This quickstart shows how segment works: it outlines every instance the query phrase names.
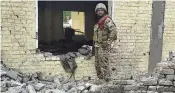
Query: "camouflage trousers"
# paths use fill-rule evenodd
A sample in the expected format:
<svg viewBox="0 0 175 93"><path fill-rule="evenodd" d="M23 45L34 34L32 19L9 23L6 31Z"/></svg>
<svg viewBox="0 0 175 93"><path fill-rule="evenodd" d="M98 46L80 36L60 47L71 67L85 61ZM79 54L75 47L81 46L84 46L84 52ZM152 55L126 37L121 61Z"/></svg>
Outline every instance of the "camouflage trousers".
<svg viewBox="0 0 175 93"><path fill-rule="evenodd" d="M109 57L108 59L109 55L109 51L101 48L102 47L95 47L95 64L97 75L98 78L101 79L108 81L110 78L109 61Z"/></svg>

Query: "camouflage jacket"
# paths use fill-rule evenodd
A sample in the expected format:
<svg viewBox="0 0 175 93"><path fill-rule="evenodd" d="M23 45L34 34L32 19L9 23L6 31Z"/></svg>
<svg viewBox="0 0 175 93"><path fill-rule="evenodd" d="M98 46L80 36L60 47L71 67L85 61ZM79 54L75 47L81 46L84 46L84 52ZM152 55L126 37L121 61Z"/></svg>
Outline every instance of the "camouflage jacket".
<svg viewBox="0 0 175 93"><path fill-rule="evenodd" d="M95 47L104 47L104 45L107 46L105 45L110 45L112 42L113 41L117 39L117 31L116 26L112 19L108 16L105 16L101 18L97 24L95 24L94 29L94 34L93 39L95 43Z"/></svg>

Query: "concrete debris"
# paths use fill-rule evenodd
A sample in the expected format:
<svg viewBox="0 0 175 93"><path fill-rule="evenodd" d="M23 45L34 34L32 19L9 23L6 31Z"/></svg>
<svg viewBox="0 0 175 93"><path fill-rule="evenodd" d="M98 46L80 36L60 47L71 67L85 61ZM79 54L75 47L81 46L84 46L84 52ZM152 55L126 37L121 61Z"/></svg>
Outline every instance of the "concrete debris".
<svg viewBox="0 0 175 93"><path fill-rule="evenodd" d="M22 84L16 81L12 80L11 81L11 87L22 86Z"/></svg>
<svg viewBox="0 0 175 93"><path fill-rule="evenodd" d="M89 46L86 45L82 46L82 48L78 49L78 52L83 55L88 55L91 51L92 48Z"/></svg>
<svg viewBox="0 0 175 93"><path fill-rule="evenodd" d="M66 55L62 55L60 58L62 64L64 69L65 69L65 71L70 73L75 71L75 70L77 67L77 65L74 58L67 54Z"/></svg>
<svg viewBox="0 0 175 93"><path fill-rule="evenodd" d="M44 56L47 57L52 56L52 53L48 52L44 52Z"/></svg>
<svg viewBox="0 0 175 93"><path fill-rule="evenodd" d="M59 55L60 60L65 71L73 74L71 75L74 77L74 74L72 73L74 73L77 67L77 64L75 60L76 57L82 56L86 57L83 59L90 59L92 54L92 47L88 45L83 45L79 50L78 48L78 53L76 52L69 52L66 54Z"/></svg>
<svg viewBox="0 0 175 93"><path fill-rule="evenodd" d="M78 80L69 79L69 77L64 77L63 75L59 75L52 77L42 77L42 75L40 72L31 74L21 74L17 71L8 69L6 69L5 65L2 64L0 65L2 69L0 70L5 74L1 74L1 85L0 85L2 93L175 93L175 64L171 61L164 61L159 63L158 62L157 66L151 76L144 75L137 78L131 78L120 80L122 79L116 80L111 80L110 82L106 82L102 80L94 80L88 79L91 77L85 77L84 79ZM69 58L71 56L76 56L73 54L69 54ZM175 56L171 57L174 58L174 57Z"/></svg>
<svg viewBox="0 0 175 93"><path fill-rule="evenodd" d="M175 62L175 50L174 52L172 51L170 52L169 53L169 60Z"/></svg>
<svg viewBox="0 0 175 93"><path fill-rule="evenodd" d="M74 82L69 82L65 84L64 83L63 88L66 92L67 91L74 87L76 87L76 83Z"/></svg>
<svg viewBox="0 0 175 93"><path fill-rule="evenodd" d="M8 93L21 93L21 87L19 86L15 87L10 87L7 92Z"/></svg>
<svg viewBox="0 0 175 93"><path fill-rule="evenodd" d="M29 93L29 91L25 88L21 88L21 93Z"/></svg>
<svg viewBox="0 0 175 93"><path fill-rule="evenodd" d="M30 79L30 77L24 76L22 79L23 84L24 83L27 83Z"/></svg>
<svg viewBox="0 0 175 93"><path fill-rule="evenodd" d="M84 86L78 86L77 88L78 90L82 90L86 87Z"/></svg>
<svg viewBox="0 0 175 93"><path fill-rule="evenodd" d="M10 80L10 78L6 76L1 76L1 81L5 81Z"/></svg>
<svg viewBox="0 0 175 93"><path fill-rule="evenodd" d="M90 91L95 92L97 90L99 90L97 89L101 86L93 85L92 85L90 89Z"/></svg>
<svg viewBox="0 0 175 93"><path fill-rule="evenodd" d="M59 90L60 89L53 89L55 90L51 89L53 90L46 90L45 93L67 93L67 92Z"/></svg>
<svg viewBox="0 0 175 93"><path fill-rule="evenodd" d="M58 87L61 86L61 82L59 78L60 77L54 77L54 83L56 83Z"/></svg>
<svg viewBox="0 0 175 93"><path fill-rule="evenodd" d="M97 89L101 86L100 85L96 85L88 83L87 84L86 82L85 87L90 87L89 91L94 92L97 90L99 90Z"/></svg>
<svg viewBox="0 0 175 93"><path fill-rule="evenodd" d="M67 53L67 54L74 58L78 57L77 56L77 53L75 52L71 52Z"/></svg>
<svg viewBox="0 0 175 93"><path fill-rule="evenodd" d="M174 78L175 74L175 64L172 60L172 57L173 59L174 57L173 55L171 58L171 60L165 61L163 61L157 64L157 66L154 70L154 71L151 76L148 77L147 75L138 79L134 78L135 81L132 80L134 79L128 80L130 79L124 80L113 80L107 84L104 85L99 88L94 92L92 93L175 93L175 82ZM113 89L114 85L116 87ZM110 84L112 85L107 85ZM116 91L113 91L114 90Z"/></svg>
<svg viewBox="0 0 175 93"><path fill-rule="evenodd" d="M85 81L76 80L76 81L72 79L69 79L69 77L63 77L63 75L59 75L52 77L46 77L40 78L40 72L34 73L33 74L31 73L27 74L27 73L21 75L19 72L15 71L8 69L10 70L4 69L6 70L1 70L1 72L6 73L8 74L5 74L1 75L1 92L10 93L76 93L80 90L76 89L80 86L76 85L81 83L81 87L82 85L83 87L81 90L85 88ZM19 76L21 78L22 80L19 80ZM2 64L1 66L3 68L4 68ZM86 82L88 82L87 79ZM91 85L93 84L88 84ZM92 90L94 90L93 88Z"/></svg>
<svg viewBox="0 0 175 93"><path fill-rule="evenodd" d="M6 75L6 72L2 70L0 70L0 74L1 76Z"/></svg>
<svg viewBox="0 0 175 93"><path fill-rule="evenodd" d="M2 83L1 81L0 87L1 85L1 90L0 88L1 92L4 92L8 90L7 86L7 82L3 81Z"/></svg>
<svg viewBox="0 0 175 93"><path fill-rule="evenodd" d="M8 71L6 71L7 76L8 76L13 79L16 80L17 80L18 76L18 73L16 71L10 70Z"/></svg>
<svg viewBox="0 0 175 93"><path fill-rule="evenodd" d="M1 70L5 71L8 70L10 69L4 64L3 65L3 61L2 60L0 66Z"/></svg>
<svg viewBox="0 0 175 93"><path fill-rule="evenodd" d="M50 76L45 76L43 79L50 82L54 82L54 77Z"/></svg>
<svg viewBox="0 0 175 93"><path fill-rule="evenodd" d="M77 93L78 89L77 91L77 88L73 87L75 88L71 88L68 92L69 93Z"/></svg>
<svg viewBox="0 0 175 93"><path fill-rule="evenodd" d="M43 82L44 85L45 83L45 88L48 89L53 89L57 88L57 84L52 82Z"/></svg>
<svg viewBox="0 0 175 93"><path fill-rule="evenodd" d="M41 83L39 83L34 86L35 90L39 91L40 90L43 88L44 88L45 85Z"/></svg>
<svg viewBox="0 0 175 93"><path fill-rule="evenodd" d="M36 92L33 86L32 85L28 85L27 88L29 92L30 93L36 93Z"/></svg>

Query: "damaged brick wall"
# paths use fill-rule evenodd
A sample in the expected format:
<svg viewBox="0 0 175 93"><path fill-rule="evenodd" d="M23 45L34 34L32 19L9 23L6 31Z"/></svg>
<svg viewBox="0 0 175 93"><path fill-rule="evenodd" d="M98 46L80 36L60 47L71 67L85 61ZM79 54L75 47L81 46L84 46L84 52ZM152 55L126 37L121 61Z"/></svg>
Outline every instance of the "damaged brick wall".
<svg viewBox="0 0 175 93"><path fill-rule="evenodd" d="M151 0L141 1L119 1L121 0L114 2L114 16L115 14L114 20L117 26L118 32L118 39L116 47L117 53L112 57L115 59L111 60L114 62L111 65L112 68L110 69L116 69L113 73L113 78L128 78L138 70L139 71L147 71L148 69L149 50L150 40L151 21L152 7L152 2ZM124 73L124 75L120 75ZM116 75L117 73L117 77Z"/></svg>
<svg viewBox="0 0 175 93"><path fill-rule="evenodd" d="M166 1L165 9L165 13L164 26L163 41L163 47L162 60L165 60L168 56L169 51L173 50L174 52L175 48L175 2L173 1L168 1L167 3Z"/></svg>
<svg viewBox="0 0 175 93"><path fill-rule="evenodd" d="M2 32L2 60L10 67L19 69L24 72L32 72L41 71L47 75L51 75L62 74L67 75L62 67L60 60L59 62L59 57L55 56L50 56L46 57L41 53L36 53L36 36L35 32L36 28L35 21L36 23L35 12L35 7L36 1L21 1L23 2L15 1L2 1L1 4ZM118 32L118 39L116 43L116 53L111 56L112 60L111 67L113 78L119 78L126 77L130 78L136 71L147 71L148 63L149 52L150 36L151 16L152 12L152 0L148 1L131 2L125 1L118 1L114 2L114 16L115 14L114 20L117 26ZM173 16L174 14L174 2L166 1L165 18L165 29L163 39L163 58L166 58L170 49L173 50L175 49L174 26L175 21ZM90 76L95 78L96 76L94 61L87 61L82 58L77 58L77 63L78 67L75 74L77 78L81 78L83 76ZM125 75L121 75L124 71Z"/></svg>
<svg viewBox="0 0 175 93"><path fill-rule="evenodd" d="M1 1L1 14L2 22L1 20L2 26L2 51L1 49L2 55L2 59L6 65L7 65L12 68L20 69L23 72L41 72L45 75L58 75L56 74L71 75L67 73L66 74L63 68L59 59L59 57L50 55L48 54L44 55L43 53L37 53L36 50L36 22L36 18L35 9L37 9L35 4L37 3L34 1ZM80 57L76 59L78 67L75 73L75 77L78 79L82 78L84 76L90 76L91 78L95 78L96 76L94 61L84 60L83 57ZM94 59L93 57L92 60Z"/></svg>
<svg viewBox="0 0 175 93"><path fill-rule="evenodd" d="M114 80L110 82L107 84L105 84L95 92L92 93L175 93L175 52L172 52L172 56L171 54L169 58L171 60L167 61L162 61L158 63L157 64L156 68L155 68L153 73L152 76L144 75L145 74L140 74L137 78L122 80Z"/></svg>

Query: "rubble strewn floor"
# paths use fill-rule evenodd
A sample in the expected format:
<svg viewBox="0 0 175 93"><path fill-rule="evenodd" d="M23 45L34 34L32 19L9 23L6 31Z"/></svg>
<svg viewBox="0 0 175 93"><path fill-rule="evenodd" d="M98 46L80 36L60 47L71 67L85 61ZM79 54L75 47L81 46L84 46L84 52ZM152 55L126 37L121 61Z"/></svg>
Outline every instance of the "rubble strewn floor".
<svg viewBox="0 0 175 93"><path fill-rule="evenodd" d="M58 75L53 77L46 78L48 77L42 77L42 74L38 72L36 73L31 74L31 73L26 74L18 72L5 66L5 65L1 63L1 92L4 93L83 93L92 92L96 90L100 85L94 84L95 83L94 80L84 80L86 79L79 80L69 79L69 77L63 77L62 75Z"/></svg>
<svg viewBox="0 0 175 93"><path fill-rule="evenodd" d="M92 80L88 79L76 80L73 79L68 77L64 77L61 75L59 75L51 77L42 77L42 73L37 72L32 74L31 73L25 74L7 67L3 64L1 63L0 68L1 66L1 92L4 93L175 93L175 52L170 55L170 56L168 61L162 61L158 63L157 62L157 66L151 76L142 76L137 78L133 78L129 80L112 80L108 82L106 82L102 80Z"/></svg>
<svg viewBox="0 0 175 93"><path fill-rule="evenodd" d="M67 77L63 77L63 75L59 75L51 77L44 77L43 78L42 73L38 72L34 73L20 73L20 72L13 69L11 69L7 67L2 63L1 64L1 92L4 93L84 93L91 92L95 91L98 86L99 88L99 85L93 83L94 80L83 79L81 80L74 80L73 78ZM44 51L45 52L50 52L51 55L59 55L61 62L66 62L64 61L66 58L68 59L72 58L73 59L81 55L88 57L91 57L92 51L92 47L87 44L88 43L87 41L86 45L82 45L85 43L79 43L71 42L65 43L64 41L64 44L57 43L53 43L52 45L45 46L40 46L41 51L40 52ZM97 82L96 79L95 82Z"/></svg>

